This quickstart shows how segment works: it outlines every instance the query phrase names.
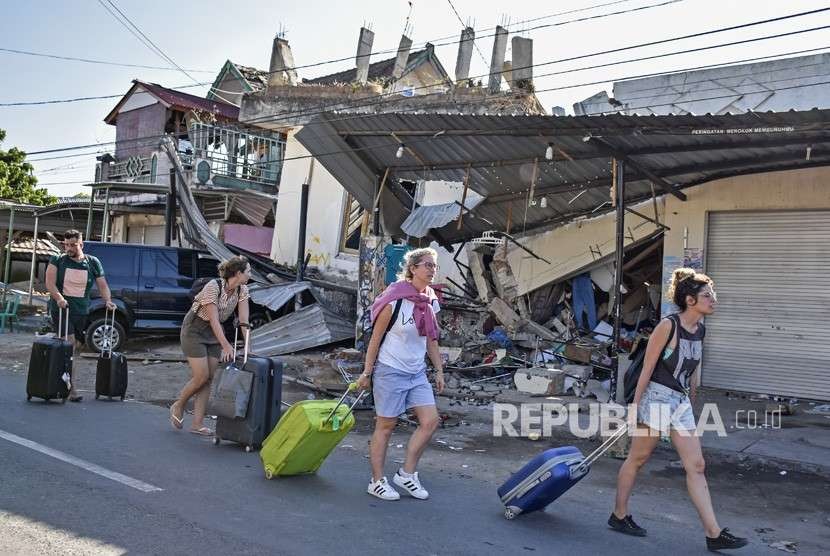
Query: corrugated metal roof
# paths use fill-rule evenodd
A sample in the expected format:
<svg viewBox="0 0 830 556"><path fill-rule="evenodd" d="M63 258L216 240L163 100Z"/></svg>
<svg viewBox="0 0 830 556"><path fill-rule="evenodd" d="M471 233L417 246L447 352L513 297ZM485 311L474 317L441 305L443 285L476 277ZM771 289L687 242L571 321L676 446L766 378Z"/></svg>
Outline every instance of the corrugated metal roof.
<svg viewBox="0 0 830 556"><path fill-rule="evenodd" d="M461 208L461 202L456 203L448 203L436 205L420 206L413 211L401 225L402 230L411 236L420 238L426 236L432 228L440 228L457 219ZM468 210L472 210L485 199L473 191L468 193L471 198L466 199L463 206Z"/></svg>
<svg viewBox="0 0 830 556"><path fill-rule="evenodd" d="M250 287L249 291L251 298L255 303L265 306L274 311L281 309L289 300L293 299L295 295L311 288L311 284L305 280L301 282L289 282L276 284L265 286L257 284Z"/></svg>
<svg viewBox="0 0 830 556"><path fill-rule="evenodd" d="M397 181L427 179L461 181L469 165L470 188L487 198L469 216L465 215L461 232L451 223L436 231L448 243L479 237L484 230L506 230L509 217L513 233L551 228L584 216L610 211L611 159L606 144L629 158L626 174L626 201L634 202L651 197L653 176L681 189L722 177L830 164L830 110L799 111L713 115L628 116L620 115L560 117L552 116L493 116L391 113L356 117L329 113L320 115L297 134L297 138L366 209L372 205L375 192L387 167L391 170L380 205L390 233L409 213L413 201ZM527 202L536 161L538 165L534 187L535 205ZM555 148L554 160L545 160L546 146L551 142ZM406 144L408 152L397 159L398 139ZM634 168L634 164L646 169L650 176ZM659 185L654 187L658 195L666 192ZM806 155L807 146L813 146L809 160Z"/></svg>
<svg viewBox="0 0 830 556"><path fill-rule="evenodd" d="M250 223L256 226L263 226L266 220L273 208L273 204L266 201L261 198L243 195L234 196L231 211L241 216Z"/></svg>
<svg viewBox="0 0 830 556"><path fill-rule="evenodd" d="M343 340L354 337L354 323L326 309L321 304L314 304L289 314L253 331L251 335L251 351L262 356L274 356L294 352Z"/></svg>

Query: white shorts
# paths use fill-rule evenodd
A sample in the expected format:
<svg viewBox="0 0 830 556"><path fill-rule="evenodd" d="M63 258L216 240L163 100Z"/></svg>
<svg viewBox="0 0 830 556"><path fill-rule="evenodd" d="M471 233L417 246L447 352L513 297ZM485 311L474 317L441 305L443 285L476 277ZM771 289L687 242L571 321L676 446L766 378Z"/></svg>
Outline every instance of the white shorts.
<svg viewBox="0 0 830 556"><path fill-rule="evenodd" d="M638 408L638 421L653 429L668 434L670 428L680 431L693 431L697 429L691 403L687 395L655 382L650 382L640 401Z"/></svg>

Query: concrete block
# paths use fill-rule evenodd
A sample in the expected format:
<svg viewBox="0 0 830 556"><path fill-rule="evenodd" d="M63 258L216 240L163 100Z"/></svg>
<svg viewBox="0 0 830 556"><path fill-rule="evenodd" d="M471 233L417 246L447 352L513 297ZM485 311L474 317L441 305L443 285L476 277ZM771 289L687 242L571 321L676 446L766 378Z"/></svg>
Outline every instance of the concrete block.
<svg viewBox="0 0 830 556"><path fill-rule="evenodd" d="M519 369L514 374L514 383L518 391L535 395L548 396L559 395L564 393L564 388L565 374L562 370L543 368L532 368L530 369Z"/></svg>

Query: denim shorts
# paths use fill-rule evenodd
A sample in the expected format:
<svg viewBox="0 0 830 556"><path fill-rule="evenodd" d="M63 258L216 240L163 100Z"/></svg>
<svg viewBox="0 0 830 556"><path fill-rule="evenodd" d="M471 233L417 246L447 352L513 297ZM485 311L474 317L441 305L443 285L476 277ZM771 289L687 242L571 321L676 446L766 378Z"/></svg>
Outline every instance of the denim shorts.
<svg viewBox="0 0 830 556"><path fill-rule="evenodd" d="M376 414L381 417L395 418L404 413L410 408L424 406L435 406L435 400L432 387L428 381L425 370L415 373L411 373L378 363L375 367L372 386Z"/></svg>
<svg viewBox="0 0 830 556"><path fill-rule="evenodd" d="M670 428L680 431L696 431L696 425L691 403L687 395L657 383L650 382L640 401L638 408L638 421L653 429L668 434Z"/></svg>

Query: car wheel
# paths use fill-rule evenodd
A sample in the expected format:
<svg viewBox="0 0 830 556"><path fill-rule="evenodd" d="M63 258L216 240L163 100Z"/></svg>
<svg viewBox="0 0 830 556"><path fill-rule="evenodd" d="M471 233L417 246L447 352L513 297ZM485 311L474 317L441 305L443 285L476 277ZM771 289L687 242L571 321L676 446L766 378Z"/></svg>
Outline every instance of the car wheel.
<svg viewBox="0 0 830 556"><path fill-rule="evenodd" d="M120 352L126 339L126 333L123 326L116 317L114 328L111 333L111 323L101 315L93 319L86 331L86 343L89 349L97 352L101 352L105 349ZM109 345L110 334L112 334L113 346Z"/></svg>

